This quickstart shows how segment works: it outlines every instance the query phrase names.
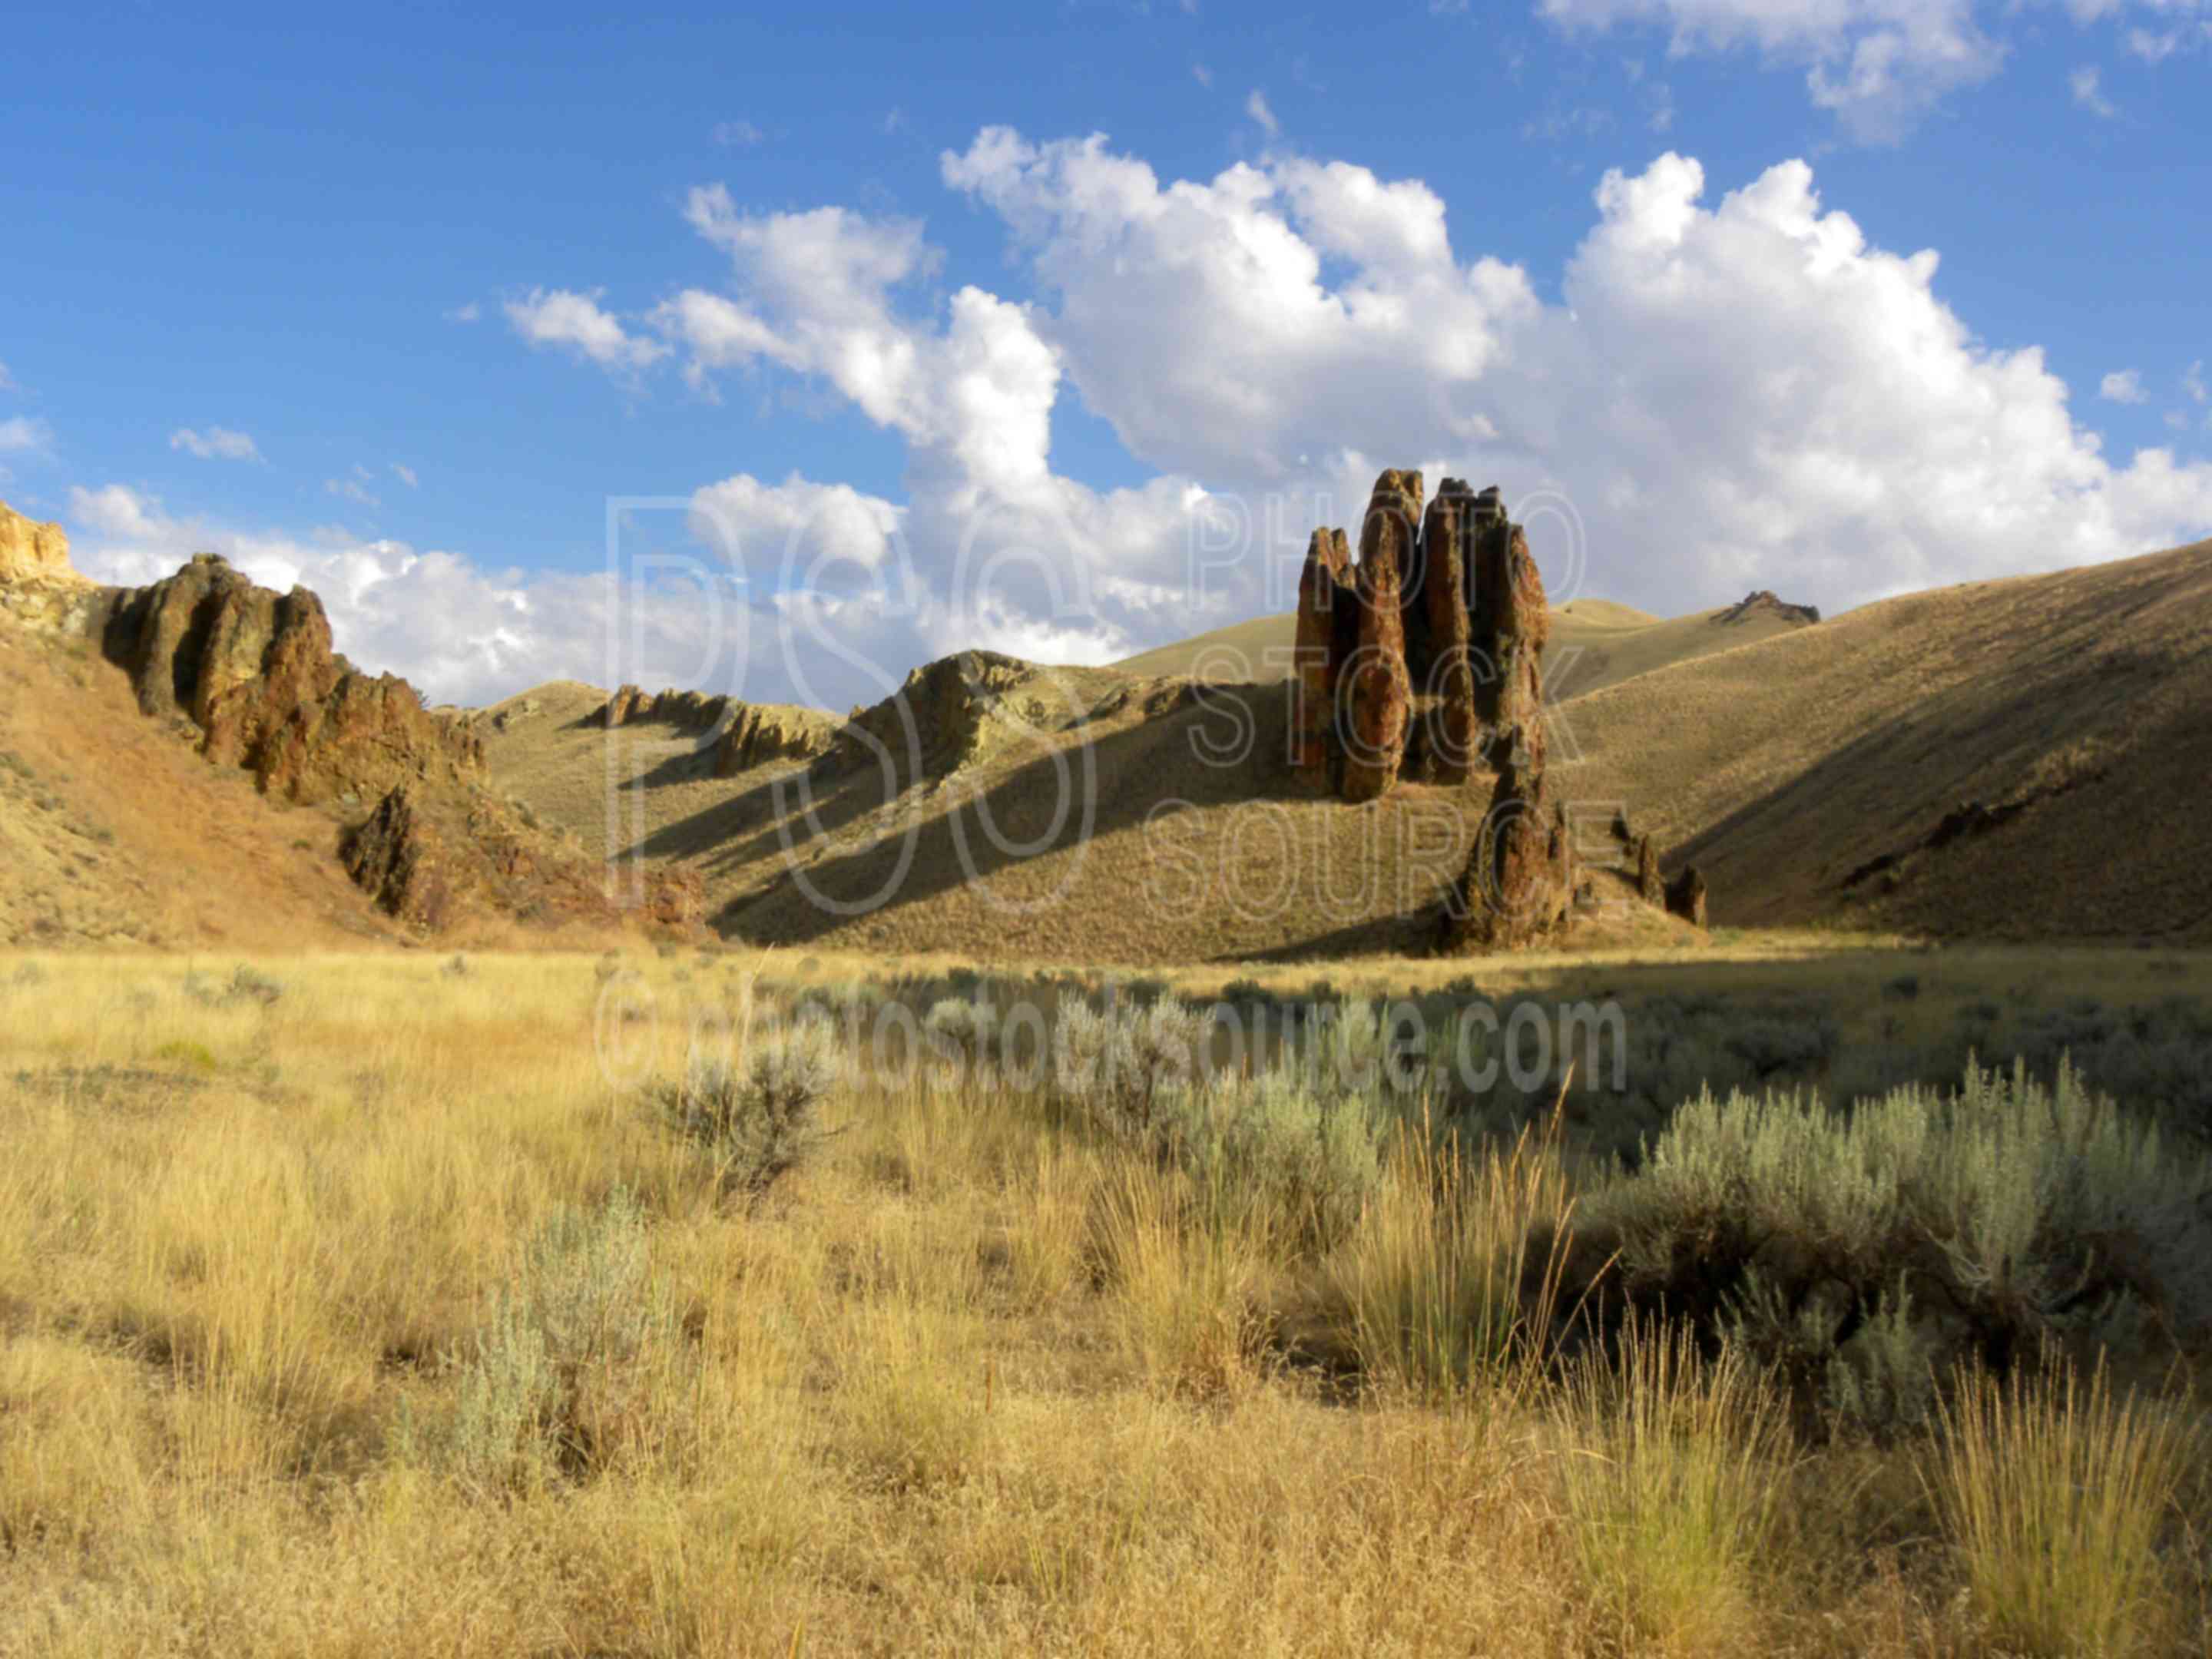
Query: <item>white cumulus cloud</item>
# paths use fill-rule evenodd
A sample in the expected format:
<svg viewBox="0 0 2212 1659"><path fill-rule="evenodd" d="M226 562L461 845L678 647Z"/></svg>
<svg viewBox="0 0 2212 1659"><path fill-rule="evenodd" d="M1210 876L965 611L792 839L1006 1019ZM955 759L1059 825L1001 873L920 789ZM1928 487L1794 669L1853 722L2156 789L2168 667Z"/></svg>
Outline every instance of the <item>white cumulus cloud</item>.
<svg viewBox="0 0 2212 1659"><path fill-rule="evenodd" d="M204 459L225 459L258 461L263 459L252 437L243 432L213 425L204 433L189 428L179 428L169 436L169 447L173 450L180 450Z"/></svg>
<svg viewBox="0 0 2212 1659"><path fill-rule="evenodd" d="M565 348L612 372L630 374L647 368L666 354L667 347L655 339L628 333L619 319L598 306L599 289L589 293L534 289L524 299L507 301L504 309L517 335L533 346Z"/></svg>
<svg viewBox="0 0 2212 1659"><path fill-rule="evenodd" d="M1249 94L1245 106L1247 115L1271 137L1278 136L1280 131L1280 125L1261 90L1255 88Z"/></svg>
<svg viewBox="0 0 2212 1659"><path fill-rule="evenodd" d="M1589 228L1554 283L1453 240L1446 198L1431 184L1336 161L1278 155L1200 179L1167 179L1099 137L1040 143L997 127L940 159L945 185L999 216L1026 299L966 285L941 298L930 287L939 264L920 223L831 206L797 213L750 213L717 185L692 193L690 222L730 259L727 283L676 292L646 322L697 380L730 371L805 376L906 442L907 473L896 500L801 476L772 483L740 470L694 495L691 536L742 578L765 684L836 707L886 692L918 660L975 644L1096 661L1288 603L1312 525L1354 523L1378 468L1405 464L1500 484L1530 529L1558 598L1593 592L1671 614L1765 586L1832 610L1911 588L2110 558L2193 539L2212 528L2212 468L2158 448L2111 459L2035 346L1986 344L1942 296L1936 252L1884 249L1820 195L1805 161L1784 161L1715 196L1698 161L1675 153L1602 179ZM1053 419L1076 396L1151 474L1134 486L1102 491L1054 469Z"/></svg>
<svg viewBox="0 0 2212 1659"><path fill-rule="evenodd" d="M2110 372L2102 377L2099 396L2108 401L2130 404L2141 404L2147 401L2148 395L2142 387L2139 371L2133 369Z"/></svg>

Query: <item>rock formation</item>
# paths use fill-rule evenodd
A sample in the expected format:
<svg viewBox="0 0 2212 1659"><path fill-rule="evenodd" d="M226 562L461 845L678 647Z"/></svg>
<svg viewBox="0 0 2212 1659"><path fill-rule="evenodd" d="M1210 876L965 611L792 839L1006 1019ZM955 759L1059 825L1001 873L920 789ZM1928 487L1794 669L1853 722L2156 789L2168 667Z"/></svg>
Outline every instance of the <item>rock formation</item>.
<svg viewBox="0 0 2212 1659"><path fill-rule="evenodd" d="M480 740L464 718L431 711L404 679L362 674L336 651L322 603L304 587L283 594L259 586L216 554L198 554L173 575L143 589L108 589L85 582L67 568L65 541L0 507L0 544L6 550L0 607L21 623L25 595L68 592L70 632L92 640L130 678L140 710L186 735L210 763L249 770L263 793L299 805L325 808L343 823L340 850L349 872L383 909L411 928L431 931L489 916L613 927L630 912L609 894L606 868L574 844L543 833L488 787ZM641 911L649 920L698 916L694 880L656 872L646 875Z"/></svg>
<svg viewBox="0 0 2212 1659"><path fill-rule="evenodd" d="M1716 612L1711 619L1715 624L1732 624L1763 615L1803 626L1820 623L1821 614L1816 606L1784 602L1771 590L1756 590L1734 605Z"/></svg>
<svg viewBox="0 0 2212 1659"><path fill-rule="evenodd" d="M1517 749L1540 769L1543 756L1541 655L1550 630L1542 582L1521 526L1511 523L1496 487L1477 494L1462 480L1447 478L1426 508L1420 473L1391 469L1377 479L1363 525L1357 566L1350 564L1345 533L1325 528L1314 532L1301 582L1297 629L1299 696L1293 736L1292 767L1308 782L1356 801L1376 798L1404 776L1446 784L1461 784L1498 769Z"/></svg>
<svg viewBox="0 0 2212 1659"><path fill-rule="evenodd" d="M1323 528L1314 531L1301 580L1295 647L1300 696L1297 710L1293 763L1299 775L1310 783L1326 787L1329 782L1339 682L1343 666L1357 647L1359 619L1347 541L1344 531Z"/></svg>
<svg viewBox="0 0 2212 1659"><path fill-rule="evenodd" d="M341 856L350 878L388 914L413 927L435 932L448 918L453 892L444 876L445 851L441 836L418 815L413 793L403 784L387 793L365 822L347 832L341 843Z"/></svg>
<svg viewBox="0 0 2212 1659"><path fill-rule="evenodd" d="M1666 890L1666 907L1673 914L1700 928L1707 926L1707 889L1705 881L1695 866L1687 866Z"/></svg>
<svg viewBox="0 0 2212 1659"><path fill-rule="evenodd" d="M775 761L811 758L828 751L835 739L838 727L834 719L813 710L787 705L748 704L731 700L730 711L714 744L714 775L722 779Z"/></svg>
<svg viewBox="0 0 2212 1659"><path fill-rule="evenodd" d="M0 501L0 582L50 580L85 586L86 582L70 566L66 536L58 524L33 522Z"/></svg>
<svg viewBox="0 0 2212 1659"><path fill-rule="evenodd" d="M830 745L830 764L839 771L888 766L892 776L908 782L921 775L947 773L1000 748L1026 732L1073 723L1089 710L1067 707L1054 696L1047 677L1031 664L991 651L971 649L913 670L897 692L872 706L854 709Z"/></svg>
<svg viewBox="0 0 2212 1659"><path fill-rule="evenodd" d="M1355 650L1340 672L1345 705L1340 724L1345 754L1340 793L1349 801L1366 801L1384 795L1397 781L1406 747L1414 680L1407 655L1404 611L1422 604L1416 536L1420 517L1423 483L1419 471L1384 471L1375 488L1363 526L1355 587L1359 625Z"/></svg>
<svg viewBox="0 0 2212 1659"><path fill-rule="evenodd" d="M458 722L432 714L408 683L392 676L365 677L333 650L330 624L319 598L301 586L283 596L258 586L217 555L203 553L168 579L119 597L106 620L105 653L130 674L143 714L187 720L199 730L198 747L212 762L252 770L262 791L304 805L348 797L380 796L404 781L428 779L453 786L481 780L481 742Z"/></svg>
<svg viewBox="0 0 2212 1659"><path fill-rule="evenodd" d="M1551 631L1547 595L1522 527L1512 522L1496 486L1476 494L1465 481L1448 477L1428 502L1420 472L1391 469L1377 478L1362 526L1356 567L1341 530L1317 529L1310 539L1297 612L1297 701L1291 727L1291 769L1306 783L1354 802L1376 800L1405 777L1453 787L1491 778L1485 818L1439 923L1438 943L1447 951L1519 948L1558 933L1580 902L1595 907L1595 886L1576 868L1565 807L1547 782L1542 658ZM1650 837L1632 838L1624 810L1613 827L1639 896L1656 906L1670 901Z"/></svg>
<svg viewBox="0 0 2212 1659"><path fill-rule="evenodd" d="M1521 949L1555 935L1567 922L1577 886L1568 823L1563 806L1551 799L1542 769L1518 750L1503 765L1472 854L1440 920L1439 945L1447 951Z"/></svg>
<svg viewBox="0 0 2212 1659"><path fill-rule="evenodd" d="M693 690L667 690L648 696L635 685L625 684L590 718L592 723L610 728L646 722L665 724L690 731L712 728L720 721L732 700Z"/></svg>
<svg viewBox="0 0 2212 1659"><path fill-rule="evenodd" d="M724 779L755 767L781 760L812 758L830 750L839 723L819 711L790 705L752 704L731 696L674 690L647 695L634 685L624 685L587 719L589 723L610 728L653 723L672 726L684 732L710 732L713 775Z"/></svg>
<svg viewBox="0 0 2212 1659"><path fill-rule="evenodd" d="M16 629L34 635L59 637L81 635L99 607L103 590L76 573L70 562L67 539L59 525L35 523L0 502L0 620Z"/></svg>

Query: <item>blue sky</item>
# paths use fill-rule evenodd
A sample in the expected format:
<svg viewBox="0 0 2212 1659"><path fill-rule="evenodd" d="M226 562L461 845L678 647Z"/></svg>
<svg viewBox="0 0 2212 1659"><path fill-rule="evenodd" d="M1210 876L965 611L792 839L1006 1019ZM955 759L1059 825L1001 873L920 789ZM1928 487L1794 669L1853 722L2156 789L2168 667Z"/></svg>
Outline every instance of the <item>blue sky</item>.
<svg viewBox="0 0 2212 1659"><path fill-rule="evenodd" d="M1059 659L1104 659L1278 605L1313 521L1349 522L1379 465L1451 466L1524 501L1553 586L1680 612L1767 586L1833 608L1915 587L2128 555L2212 532L2210 0L1534 0L1314 9L1098 3L813 8L799 16L671 14L623 21L551 5L496 21L396 7L309 26L298 10L18 9L9 20L11 115L0 144L0 220L11 228L0 304L0 497L65 526L88 573L139 581L216 546L266 580L316 586L356 658L472 702L555 677L665 678L840 705L878 695L917 661L972 642ZM608 565L608 499L651 496L622 544L704 560L712 575Z"/></svg>

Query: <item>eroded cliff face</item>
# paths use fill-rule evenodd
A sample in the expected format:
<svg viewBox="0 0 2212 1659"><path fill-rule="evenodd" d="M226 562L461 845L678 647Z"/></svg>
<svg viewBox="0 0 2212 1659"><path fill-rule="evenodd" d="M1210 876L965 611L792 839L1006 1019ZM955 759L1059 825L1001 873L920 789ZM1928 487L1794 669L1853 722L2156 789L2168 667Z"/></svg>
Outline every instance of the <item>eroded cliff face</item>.
<svg viewBox="0 0 2212 1659"><path fill-rule="evenodd" d="M635 685L623 685L591 717L593 723L610 728L659 723L683 731L710 734L714 775L725 778L774 762L811 758L829 751L836 740L840 723L823 712L790 705L750 703L732 696L672 690L648 695Z"/></svg>
<svg viewBox="0 0 2212 1659"><path fill-rule="evenodd" d="M34 522L0 501L0 621L28 633L50 637L78 636L84 632L99 610L104 591L76 572L70 561L68 540L59 524Z"/></svg>
<svg viewBox="0 0 2212 1659"><path fill-rule="evenodd" d="M28 633L69 636L80 652L88 641L128 676L140 713L169 725L212 764L250 772L261 793L292 805L325 808L342 823L341 852L349 874L390 915L423 933L490 919L608 927L637 919L686 933L700 923L696 877L656 871L622 882L573 842L538 830L489 787L480 739L464 720L430 710L404 679L362 672L334 649L328 617L318 596L300 586L284 594L260 586L216 554L198 554L173 575L142 589L104 588L76 574L58 526L34 525L0 503L0 618Z"/></svg>
<svg viewBox="0 0 2212 1659"><path fill-rule="evenodd" d="M118 596L102 630L105 655L129 672L143 713L197 727L198 748L212 763L249 769L264 792L300 805L380 797L405 781L465 789L483 786L482 744L460 724L428 711L411 686L396 676L365 676L334 649L328 617L318 596L300 586L283 595L259 586L216 554L200 554L171 578Z"/></svg>

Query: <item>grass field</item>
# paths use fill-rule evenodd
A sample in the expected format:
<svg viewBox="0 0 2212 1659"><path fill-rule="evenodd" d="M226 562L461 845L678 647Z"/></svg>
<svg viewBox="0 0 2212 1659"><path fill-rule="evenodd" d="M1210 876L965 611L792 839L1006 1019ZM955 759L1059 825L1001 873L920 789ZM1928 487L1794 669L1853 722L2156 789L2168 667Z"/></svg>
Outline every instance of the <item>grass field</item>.
<svg viewBox="0 0 2212 1659"><path fill-rule="evenodd" d="M1540 1243L1606 1177L1536 1138L1446 1158L1401 1134L1330 1230L1271 1188L1211 1193L1036 1089L955 1066L846 1081L824 1103L820 1149L752 1203L653 1106L702 1032L799 1002L974 993L981 981L957 962L688 951L629 956L9 957L0 978L0 1653L28 1655L1046 1653L1929 1654L2212 1652L2212 1571L2192 1359L2140 1385L2096 1374L1961 1381L1926 1427L1905 1435L1807 1434L1760 1369L1650 1326L1557 1363L1514 1334ZM1915 953L1810 936L1740 940L1685 963L1515 962L1480 994L1612 991L1627 996L1785 996L1839 1023L1832 1063L1863 1042L1948 1043L1959 1010L1994 1000L2024 1030L2042 1011L2203 997L2206 963L2130 953ZM1443 994L1378 962L1279 972L1277 990ZM1203 996L1228 988L1209 972L1143 989ZM1451 1366L1417 1338L1456 1331Z"/></svg>

